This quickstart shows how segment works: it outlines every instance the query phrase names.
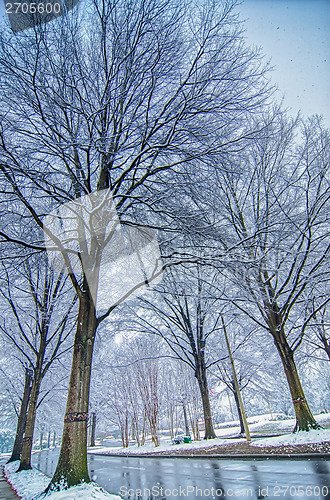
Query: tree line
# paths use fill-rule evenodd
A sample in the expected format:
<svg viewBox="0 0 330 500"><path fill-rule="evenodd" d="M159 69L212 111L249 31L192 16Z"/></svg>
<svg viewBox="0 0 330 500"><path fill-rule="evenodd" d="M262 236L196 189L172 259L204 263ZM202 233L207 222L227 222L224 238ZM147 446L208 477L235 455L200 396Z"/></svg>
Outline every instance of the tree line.
<svg viewBox="0 0 330 500"><path fill-rule="evenodd" d="M327 334L329 247L328 239L329 175L329 134L319 117L290 119L273 101L273 90L260 51L246 47L235 0L188 2L184 0L118 0L105 3L92 0L85 10L79 8L58 20L14 35L7 29L0 36L1 109L0 114L1 235L1 294L9 315L1 323L1 333L16 346L27 374L26 392L30 398L22 447L20 470L30 468L34 421L40 384L48 369L72 347L72 361L59 462L50 486L55 489L63 479L68 487L89 480L87 465L87 432L93 353L97 333L120 315L120 328L138 336L142 331L155 336L180 360L191 369L199 387L205 422L205 438L214 438L207 373L228 355L221 346L223 324L234 319L246 330L242 343L259 334L265 346L275 345L291 395L298 430L317 428L299 377L294 354L307 341L329 357L329 338ZM157 445L156 423L157 403L152 397L153 389L142 374L138 382L145 398L150 390L147 421ZM144 287L142 298L135 298Z"/></svg>

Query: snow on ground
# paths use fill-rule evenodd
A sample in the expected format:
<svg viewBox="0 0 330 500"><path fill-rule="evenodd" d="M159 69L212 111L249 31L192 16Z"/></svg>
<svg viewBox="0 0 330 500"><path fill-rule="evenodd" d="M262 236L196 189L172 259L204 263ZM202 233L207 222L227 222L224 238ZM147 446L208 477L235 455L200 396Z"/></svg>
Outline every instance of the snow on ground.
<svg viewBox="0 0 330 500"><path fill-rule="evenodd" d="M52 492L42 496L42 493L48 485L51 479L34 468L28 471L22 471L16 474L16 471L19 465L19 462L13 462L4 466L4 473L13 488L22 499L23 500L81 500L121 500L119 496L110 494L94 483L84 484L61 491Z"/></svg>
<svg viewBox="0 0 330 500"><path fill-rule="evenodd" d="M323 429L319 430L312 430L308 432L303 431L293 434L282 436L273 437L269 438L259 439L253 442L253 446L263 447L266 446L271 446L294 445L312 443L330 442L330 429Z"/></svg>
<svg viewBox="0 0 330 500"><path fill-rule="evenodd" d="M283 434L287 433L291 434L295 426L296 421L294 417L289 418L282 414L273 414L273 416L267 414L265 415L261 415L248 418L248 422L250 431L254 436L260 435L260 438L262 435ZM239 434L239 421L233 421L231 422L225 422L224 424L220 424L220 428L216 430L217 436L232 436L234 433ZM330 428L330 413L323 414L315 415L316 421L323 427Z"/></svg>
<svg viewBox="0 0 330 500"><path fill-rule="evenodd" d="M250 432L253 436L251 445L256 446L278 446L286 444L295 445L295 444L316 443L330 441L330 429L323 429L316 431L292 433L296 422L293 418L289 419L285 418L281 415L274 415L274 421L270 415L263 415L248 418ZM160 444L157 448L150 442L142 446L132 445L128 448L99 446L91 448L87 451L94 454L117 455L140 455L181 450L202 449L242 442L246 439L237 437L240 431L237 421L223 423L220 428L215 431L218 438L207 441L193 441L189 443L176 445L172 445L168 437L160 437ZM330 414L324 414L316 415L316 419L319 424L324 427L330 427ZM268 435L276 434L278 436L263 438L261 435Z"/></svg>
<svg viewBox="0 0 330 500"><path fill-rule="evenodd" d="M180 450L206 448L213 447L225 444L228 444L228 440L217 438L206 441L203 440L199 441L192 441L191 443L174 445L167 439L163 441L161 439L160 445L156 448L153 443L148 443L143 446L138 447L137 445L130 446L129 448L115 447L110 447L100 446L87 449L89 453L111 455L135 455L150 454L162 452L168 452ZM243 438L238 438L236 439L230 439L230 443L241 442Z"/></svg>

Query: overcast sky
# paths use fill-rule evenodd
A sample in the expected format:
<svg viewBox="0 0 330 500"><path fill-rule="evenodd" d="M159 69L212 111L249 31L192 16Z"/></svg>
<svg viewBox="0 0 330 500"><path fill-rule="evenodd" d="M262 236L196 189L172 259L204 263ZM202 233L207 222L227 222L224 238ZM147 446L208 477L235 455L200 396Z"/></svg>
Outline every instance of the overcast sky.
<svg viewBox="0 0 330 500"><path fill-rule="evenodd" d="M279 97L284 94L284 105L291 108L294 115L300 109L305 116L316 113L324 116L326 125L330 128L330 0L241 0L242 4L238 8L242 19L246 19L246 35L248 43L262 47L265 55L271 62L274 67L271 80L279 86Z"/></svg>
<svg viewBox="0 0 330 500"><path fill-rule="evenodd" d="M272 79L279 87L279 100L281 95L285 95L284 105L292 109L292 113L296 114L300 108L304 116L316 113L324 115L326 125L330 128L330 0L241 0L241 4L238 8L242 19L246 19L246 32L247 42L262 47L266 58L271 59L272 64L275 68L272 75ZM0 0L0 14L4 14L3 0Z"/></svg>

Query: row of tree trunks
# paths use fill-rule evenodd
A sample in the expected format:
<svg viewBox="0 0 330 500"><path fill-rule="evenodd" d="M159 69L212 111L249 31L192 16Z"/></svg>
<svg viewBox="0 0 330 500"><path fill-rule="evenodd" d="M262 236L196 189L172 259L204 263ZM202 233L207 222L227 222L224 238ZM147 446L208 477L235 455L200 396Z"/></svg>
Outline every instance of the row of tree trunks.
<svg viewBox="0 0 330 500"><path fill-rule="evenodd" d="M128 413L127 409L124 416L121 420L120 418L120 431L123 448L127 448L129 445L129 420Z"/></svg>

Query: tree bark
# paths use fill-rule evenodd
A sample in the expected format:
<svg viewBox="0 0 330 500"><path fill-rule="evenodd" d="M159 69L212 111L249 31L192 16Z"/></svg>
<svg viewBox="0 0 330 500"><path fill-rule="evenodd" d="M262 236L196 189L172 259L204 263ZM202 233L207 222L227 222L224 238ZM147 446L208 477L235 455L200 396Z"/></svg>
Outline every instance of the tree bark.
<svg viewBox="0 0 330 500"><path fill-rule="evenodd" d="M183 403L183 411L185 426L185 432L186 436L190 437L189 423L188 420L186 408L185 403Z"/></svg>
<svg viewBox="0 0 330 500"><path fill-rule="evenodd" d="M91 413L91 430L90 445L91 447L95 447L95 443L96 427L96 415L93 411L93 413Z"/></svg>
<svg viewBox="0 0 330 500"><path fill-rule="evenodd" d="M310 409L302 387L298 372L294 360L294 353L288 343L284 332L282 330L278 335L277 331L273 333L274 341L282 362L287 380L291 395L294 407L296 419L296 422L293 433L301 430L308 431L311 429L319 429L320 427L315 420Z"/></svg>
<svg viewBox="0 0 330 500"><path fill-rule="evenodd" d="M205 370L200 362L196 372L196 377L198 382L202 400L204 421L205 423L205 432L204 439L211 439L216 438L216 436L213 425L209 395L208 385Z"/></svg>
<svg viewBox="0 0 330 500"><path fill-rule="evenodd" d="M274 300L272 304L268 301L264 301L265 308L267 313L267 321L270 332L274 340L275 345L280 357L284 370L291 395L296 418L296 423L293 432L302 431L308 431L311 429L321 429L315 420L310 409L302 387L294 359L294 352L288 343L282 321L282 316L278 304ZM268 285L267 292L273 298L275 294L272 288Z"/></svg>
<svg viewBox="0 0 330 500"><path fill-rule="evenodd" d="M206 374L206 368L204 354L205 341L200 341L198 344L198 349L195 356L195 367L196 365L195 375L197 379L201 395L202 402L203 408L203 413L205 425L205 432L204 439L211 439L216 438L216 436L213 425L211 409L209 397L209 392L207 379Z"/></svg>
<svg viewBox="0 0 330 500"><path fill-rule="evenodd" d="M61 448L57 467L51 482L46 491L53 489L59 489L61 483L69 487L85 482L90 482L87 466L87 432L90 379L93 348L97 324L94 304L87 286L87 291L82 292L79 302L79 309L77 327L75 336L73 357L64 424L62 438Z"/></svg>
<svg viewBox="0 0 330 500"><path fill-rule="evenodd" d="M25 437L24 435L20 464L19 468L17 472L24 470L28 470L32 469L31 461L31 457L33 442L37 406L40 388L41 380L41 369L43 361L44 353L44 348L42 347L40 348L32 382L32 385L30 399L28 407L26 423L25 430Z"/></svg>
<svg viewBox="0 0 330 500"><path fill-rule="evenodd" d="M240 428L241 429L240 432L241 435L245 435L245 431L243 421L238 397L237 393L235 389L234 382L232 382L233 389L233 393L236 406L238 415L239 416Z"/></svg>
<svg viewBox="0 0 330 500"><path fill-rule="evenodd" d="M157 434L158 428L158 414L159 408L157 396L154 396L150 402L150 406L148 410L148 414L150 429L151 434L152 438L152 442L154 443L155 447L159 447L159 438Z"/></svg>
<svg viewBox="0 0 330 500"><path fill-rule="evenodd" d="M128 448L129 444L129 420L128 409L126 409L125 419L124 430L124 440L125 448Z"/></svg>
<svg viewBox="0 0 330 500"><path fill-rule="evenodd" d="M172 404L170 404L170 405L167 412L168 424L168 428L169 426L171 441L174 437L174 408Z"/></svg>
<svg viewBox="0 0 330 500"><path fill-rule="evenodd" d="M32 370L25 368L25 384L24 389L20 411L18 419L17 426L16 435L14 444L12 454L7 463L20 460L23 446L23 440L25 429L27 417L27 411L31 392Z"/></svg>

